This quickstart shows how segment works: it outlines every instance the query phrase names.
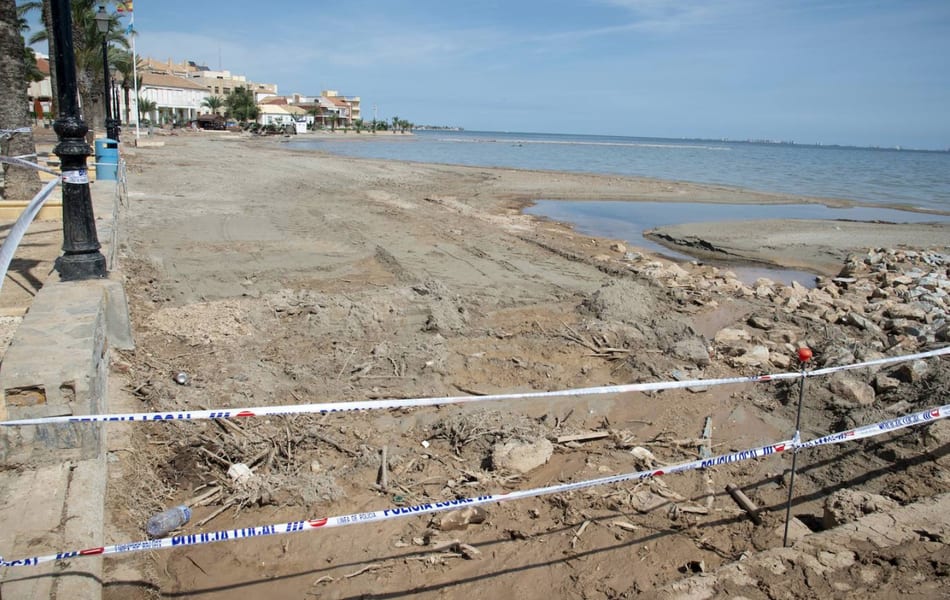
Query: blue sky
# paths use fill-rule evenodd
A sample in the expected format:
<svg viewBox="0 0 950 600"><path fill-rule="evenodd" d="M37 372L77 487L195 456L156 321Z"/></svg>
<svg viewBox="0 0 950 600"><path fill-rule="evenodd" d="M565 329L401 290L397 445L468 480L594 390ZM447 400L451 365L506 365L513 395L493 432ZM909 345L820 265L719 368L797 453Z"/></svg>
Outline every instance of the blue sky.
<svg viewBox="0 0 950 600"><path fill-rule="evenodd" d="M575 0L454 2L450 0L244 1L135 0L138 51L156 58L189 59L221 67L259 81L278 83L280 92L314 94L326 88L361 97L367 119L376 105L381 119L396 115L416 123L458 125L468 129L741 139L754 138L865 145L950 149L950 0Z"/></svg>

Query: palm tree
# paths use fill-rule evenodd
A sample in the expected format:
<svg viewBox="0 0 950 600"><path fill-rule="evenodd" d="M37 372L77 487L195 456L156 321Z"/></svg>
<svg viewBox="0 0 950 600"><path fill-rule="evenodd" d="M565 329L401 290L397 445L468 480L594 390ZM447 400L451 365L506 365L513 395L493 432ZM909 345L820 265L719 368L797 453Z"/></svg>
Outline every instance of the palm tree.
<svg viewBox="0 0 950 600"><path fill-rule="evenodd" d="M140 96L137 103L139 116L140 121L144 118L151 120L151 115L157 108L157 104L156 102Z"/></svg>
<svg viewBox="0 0 950 600"><path fill-rule="evenodd" d="M36 57L34 49L28 45L24 44L24 66L26 70L26 80L32 82L39 82L44 80L45 76L38 68L36 62ZM21 35L29 33L29 23L26 15L33 9L29 6L26 4L17 6L18 27Z"/></svg>
<svg viewBox="0 0 950 600"><path fill-rule="evenodd" d="M0 0L0 56L4 57L0 65L0 129L18 130L25 129L14 133L9 137L3 136L0 140L0 153L7 155L19 155L35 153L35 146L32 135L27 91L24 44L15 0ZM7 199L28 200L39 190L40 184L36 171L3 164L4 180L3 197Z"/></svg>
<svg viewBox="0 0 950 600"><path fill-rule="evenodd" d="M86 124L101 123L104 118L103 78L104 74L101 51L102 34L99 33L95 20L96 10L103 0L71 0L71 10L74 52L77 70L77 81L81 106ZM28 41L32 44L41 41L45 41L50 44L50 56L54 55L51 22L49 18L48 2L23 2L23 10L42 9L45 28L32 35ZM108 44L127 50L129 45L117 14L112 14L106 38Z"/></svg>
<svg viewBox="0 0 950 600"><path fill-rule="evenodd" d="M110 62L114 65L121 76L121 80L119 83L124 93L125 121L127 123L131 122L131 104L130 102L132 90L138 89L142 89L142 76L135 77L136 66L138 71L142 71L144 67L144 62L138 58L134 59L137 65L133 66L133 58L131 52L126 52L115 48L114 51L110 56Z"/></svg>
<svg viewBox="0 0 950 600"><path fill-rule="evenodd" d="M218 96L213 95L203 99L201 106L209 109L214 114L218 114L218 109L222 108L225 104L225 98Z"/></svg>
<svg viewBox="0 0 950 600"><path fill-rule="evenodd" d="M21 31L27 32L29 26L27 15L34 11L40 11L44 32L52 32L52 25L50 7L50 3L44 0L18 1L18 14L21 20ZM55 44L52 35L48 33L47 40L49 61L51 94L51 113L56 114L58 98L58 84L56 75L55 62L52 58L55 54ZM33 42L33 36L26 39L28 48Z"/></svg>
<svg viewBox="0 0 950 600"><path fill-rule="evenodd" d="M396 133L400 120L398 116L393 116L391 120L392 122L392 129L393 133Z"/></svg>

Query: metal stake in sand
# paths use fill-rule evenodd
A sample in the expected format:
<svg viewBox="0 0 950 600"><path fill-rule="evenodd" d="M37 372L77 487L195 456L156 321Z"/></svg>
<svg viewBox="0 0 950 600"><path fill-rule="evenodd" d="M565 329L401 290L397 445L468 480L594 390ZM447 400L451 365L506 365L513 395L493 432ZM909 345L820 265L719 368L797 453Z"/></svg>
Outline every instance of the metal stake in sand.
<svg viewBox="0 0 950 600"><path fill-rule="evenodd" d="M806 364L812 357L812 351L807 347L803 347L798 349L798 358L801 365L801 374L795 431L794 439L797 444L800 439L800 424L803 402L803 398L806 375ZM783 540L783 547L787 547L790 518L796 469L797 452L798 448L793 448L791 472L786 510L785 524Z"/></svg>

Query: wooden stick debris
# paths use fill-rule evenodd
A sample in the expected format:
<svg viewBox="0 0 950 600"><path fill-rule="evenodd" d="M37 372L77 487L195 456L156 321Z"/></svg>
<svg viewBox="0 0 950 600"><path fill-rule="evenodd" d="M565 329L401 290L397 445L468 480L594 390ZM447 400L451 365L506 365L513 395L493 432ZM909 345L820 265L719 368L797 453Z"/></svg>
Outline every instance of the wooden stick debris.
<svg viewBox="0 0 950 600"><path fill-rule="evenodd" d="M228 502L213 513L195 525L200 528L224 512L236 503L233 500Z"/></svg>
<svg viewBox="0 0 950 600"><path fill-rule="evenodd" d="M330 438L318 433L311 434L317 439L333 447L337 450L346 454L352 457L358 456L358 453L343 446Z"/></svg>
<svg viewBox="0 0 950 600"><path fill-rule="evenodd" d="M618 519L611 522L611 524L617 527L626 531L636 531L639 527L627 521Z"/></svg>
<svg viewBox="0 0 950 600"><path fill-rule="evenodd" d="M372 563L352 573L344 575L343 578L347 579L351 578L356 577L364 573L386 567L390 566L392 565L385 565L382 563Z"/></svg>
<svg viewBox="0 0 950 600"><path fill-rule="evenodd" d="M752 521L757 525L761 525L762 521L761 517L758 513L759 509L738 487L733 484L728 484L725 489L733 499L749 516Z"/></svg>
<svg viewBox="0 0 950 600"><path fill-rule="evenodd" d="M574 548L581 537L591 522L590 520L585 520L575 533L571 541L571 547Z"/></svg>
<svg viewBox="0 0 950 600"><path fill-rule="evenodd" d="M198 447L199 451L203 453L217 462L222 465L226 467L230 468L231 463L223 458L201 446Z"/></svg>
<svg viewBox="0 0 950 600"><path fill-rule="evenodd" d="M221 491L221 486L213 486L208 490L201 494L195 496L185 502L184 505L191 507L201 505L215 496Z"/></svg>
<svg viewBox="0 0 950 600"><path fill-rule="evenodd" d="M600 431L598 432L592 432L559 436L555 438L556 443L578 442L589 441L606 438L610 436L610 433L606 431Z"/></svg>
<svg viewBox="0 0 950 600"><path fill-rule="evenodd" d="M379 487L384 492L388 492L388 446L384 445L381 450L381 459L379 479Z"/></svg>
<svg viewBox="0 0 950 600"><path fill-rule="evenodd" d="M702 443L698 446L698 450L700 458L705 459L711 457L712 453L711 452L712 447L711 444L711 438L712 420L711 416L707 416L705 420L702 436Z"/></svg>

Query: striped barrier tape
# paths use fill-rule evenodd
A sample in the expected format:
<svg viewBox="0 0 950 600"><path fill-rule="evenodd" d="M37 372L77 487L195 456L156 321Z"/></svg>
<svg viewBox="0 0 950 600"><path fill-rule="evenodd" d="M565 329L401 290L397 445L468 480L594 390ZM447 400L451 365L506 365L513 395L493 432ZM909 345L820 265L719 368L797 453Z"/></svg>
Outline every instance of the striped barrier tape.
<svg viewBox="0 0 950 600"><path fill-rule="evenodd" d="M58 176L61 174L57 171L20 158L14 157L0 156L0 163L4 163L33 169L39 171Z"/></svg>
<svg viewBox="0 0 950 600"><path fill-rule="evenodd" d="M32 127L20 127L22 128L10 129L0 129L0 139L6 139L11 138L14 134L23 133L32 133Z"/></svg>
<svg viewBox="0 0 950 600"><path fill-rule="evenodd" d="M860 427L850 430L836 433L797 444L797 449L805 449L820 446L852 441L877 436L889 431L893 431L920 424L926 424L950 416L950 404L898 417L877 423Z"/></svg>
<svg viewBox="0 0 950 600"><path fill-rule="evenodd" d="M477 396L452 396L421 398L337 402L239 408L222 408L186 411L75 415L24 419L0 422L1 427L80 422L99 423L103 422L184 421L246 417L345 412L485 402L492 401L584 396L701 387L798 379L803 374L793 372L756 376L613 385L541 392L508 393ZM939 349L915 354L880 359L848 365L825 368L805 373L806 378L842 371L896 363L950 354L950 346Z"/></svg>
<svg viewBox="0 0 950 600"><path fill-rule="evenodd" d="M82 557L124 554L147 550L154 550L192 546L264 536L300 533L307 531L389 520L410 516L441 512L461 507L496 503L567 492L629 481L638 481L665 475L761 458L800 448L809 448L870 437L916 425L950 417L950 404L797 444L793 439L703 459L695 460L655 469L499 494L490 494L447 501L433 502L407 507L390 507L385 509L345 515L202 533L186 534L151 540L145 540L7 561L0 557L0 567L14 567L33 566L48 562Z"/></svg>

